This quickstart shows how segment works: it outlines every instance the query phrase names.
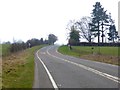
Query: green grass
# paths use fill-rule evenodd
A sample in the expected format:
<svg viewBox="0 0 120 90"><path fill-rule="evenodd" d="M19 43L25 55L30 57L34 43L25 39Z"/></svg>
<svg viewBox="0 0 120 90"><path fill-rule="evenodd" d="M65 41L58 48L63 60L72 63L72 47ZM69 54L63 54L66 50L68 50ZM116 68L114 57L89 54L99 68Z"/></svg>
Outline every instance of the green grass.
<svg viewBox="0 0 120 90"><path fill-rule="evenodd" d="M39 49L45 45L40 45L42 46L36 46L28 49L24 51L20 52L19 53L12 56L9 56L4 58L5 60L3 62L3 72L2 74L3 78L2 76L3 80L3 88L32 88L33 84L34 76L34 55L35 51Z"/></svg>
<svg viewBox="0 0 120 90"><path fill-rule="evenodd" d="M118 56L118 47L103 47L93 46L95 47L87 46L73 46L73 49L76 50L77 50L82 53L82 52L86 54L92 54L93 53L105 55L109 55ZM93 48L95 49L92 49Z"/></svg>
<svg viewBox="0 0 120 90"><path fill-rule="evenodd" d="M79 56L79 53L78 52L74 52L71 50L70 50L68 46L60 46L58 50L60 53L67 55L75 56Z"/></svg>
<svg viewBox="0 0 120 90"><path fill-rule="evenodd" d="M60 52L67 55L80 56L90 54L94 54L92 53L97 54L107 55L118 56L118 47L101 47L93 46L95 47L89 46L72 46L73 49L71 51L68 46L62 46L57 50ZM95 49L92 49L93 48Z"/></svg>
<svg viewBox="0 0 120 90"><path fill-rule="evenodd" d="M72 46L72 50L70 50L68 46L62 46L60 47L59 47L58 51L63 54L68 55L74 56L79 58L83 58L88 60L92 60L102 62L108 63L116 65L119 65L120 64L120 60L119 62L118 59L120 56L120 51L119 53L120 47L103 47L93 46L95 47L87 46ZM95 49L92 49L93 48Z"/></svg>
<svg viewBox="0 0 120 90"><path fill-rule="evenodd" d="M2 52L2 56L6 56L10 54L10 49L11 45L9 44L2 44L0 49Z"/></svg>

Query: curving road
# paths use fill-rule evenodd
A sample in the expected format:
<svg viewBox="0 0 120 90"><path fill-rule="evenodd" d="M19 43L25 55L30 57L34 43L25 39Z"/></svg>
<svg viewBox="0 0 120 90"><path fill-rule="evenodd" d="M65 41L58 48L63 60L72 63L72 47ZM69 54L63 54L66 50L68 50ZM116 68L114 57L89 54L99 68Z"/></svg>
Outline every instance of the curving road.
<svg viewBox="0 0 120 90"><path fill-rule="evenodd" d="M41 49L36 52L35 57L35 76L33 88L56 88L54 89L63 88L118 88L120 83L120 78L118 78L118 69L119 67L114 65L108 64L92 61L76 58L71 56L63 55L57 52L57 50L59 46L53 45L55 46L48 46Z"/></svg>

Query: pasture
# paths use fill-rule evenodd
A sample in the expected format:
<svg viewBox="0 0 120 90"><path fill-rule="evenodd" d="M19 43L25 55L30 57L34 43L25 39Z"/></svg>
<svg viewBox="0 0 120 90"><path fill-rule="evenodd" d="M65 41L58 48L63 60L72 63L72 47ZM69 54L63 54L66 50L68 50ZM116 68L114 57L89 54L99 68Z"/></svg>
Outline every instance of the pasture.
<svg viewBox="0 0 120 90"><path fill-rule="evenodd" d="M97 61L107 63L118 65L119 65L119 61L118 61L120 54L119 49L120 51L120 47L109 47L105 46L107 47L103 46L105 47L101 46L97 47L99 46L72 46L72 50L69 50L71 49L67 46L62 46L60 47L59 47L58 51L63 54L68 55L74 56L79 58L83 58L84 59Z"/></svg>

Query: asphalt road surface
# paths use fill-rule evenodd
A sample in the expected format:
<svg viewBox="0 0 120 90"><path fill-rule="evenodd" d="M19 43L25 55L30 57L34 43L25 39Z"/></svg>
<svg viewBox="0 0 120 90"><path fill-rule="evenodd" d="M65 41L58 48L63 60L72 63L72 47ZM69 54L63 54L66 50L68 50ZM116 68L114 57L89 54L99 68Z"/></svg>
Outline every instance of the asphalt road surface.
<svg viewBox="0 0 120 90"><path fill-rule="evenodd" d="M58 46L54 45L55 46L47 46L37 51L35 55L35 76L33 88L53 88L57 89L62 88L118 88L120 83L120 78L118 78L118 66L109 64L103 63L77 58L71 56L65 55L63 55L57 52Z"/></svg>

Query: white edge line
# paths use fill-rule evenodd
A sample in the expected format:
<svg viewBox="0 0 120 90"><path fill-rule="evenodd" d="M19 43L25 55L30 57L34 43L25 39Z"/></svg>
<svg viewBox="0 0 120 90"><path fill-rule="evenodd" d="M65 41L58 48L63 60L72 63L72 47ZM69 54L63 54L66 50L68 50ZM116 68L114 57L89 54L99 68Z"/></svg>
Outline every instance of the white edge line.
<svg viewBox="0 0 120 90"><path fill-rule="evenodd" d="M49 55L53 57L57 58L69 63L73 64L77 66L82 67L82 68L95 73L102 76L114 81L118 83L120 83L120 80L119 82L120 78L116 77L106 73L104 73L95 69L88 67L84 65L73 62L70 61L59 57L53 55L48 52L51 47L47 50L48 55ZM57 50L56 49L56 51L57 51Z"/></svg>
<svg viewBox="0 0 120 90"><path fill-rule="evenodd" d="M58 88L52 76L46 66L43 62L38 55L39 50L38 49L37 53L36 53L38 58L44 67L47 73L52 84L55 89L59 89Z"/></svg>
<svg viewBox="0 0 120 90"><path fill-rule="evenodd" d="M36 69L35 74L38 73L37 63L35 61L35 67ZM36 88L35 83L35 81L38 79L35 75L34 81L33 88ZM37 83L38 83L38 82L37 81Z"/></svg>
<svg viewBox="0 0 120 90"><path fill-rule="evenodd" d="M108 76L115 79L115 80L119 80L120 82L120 78L118 77L113 76L106 73L101 72L106 76ZM60 53L59 53L57 48L56 52L59 54L64 55ZM108 64L108 65L115 66L117 65ZM67 62L73 63L75 62L71 62L69 61ZM97 63L101 63L102 62L95 62ZM102 63L104 64L105 64L107 63ZM96 71L98 71L97 69ZM49 53L49 52L48 51L48 53Z"/></svg>

